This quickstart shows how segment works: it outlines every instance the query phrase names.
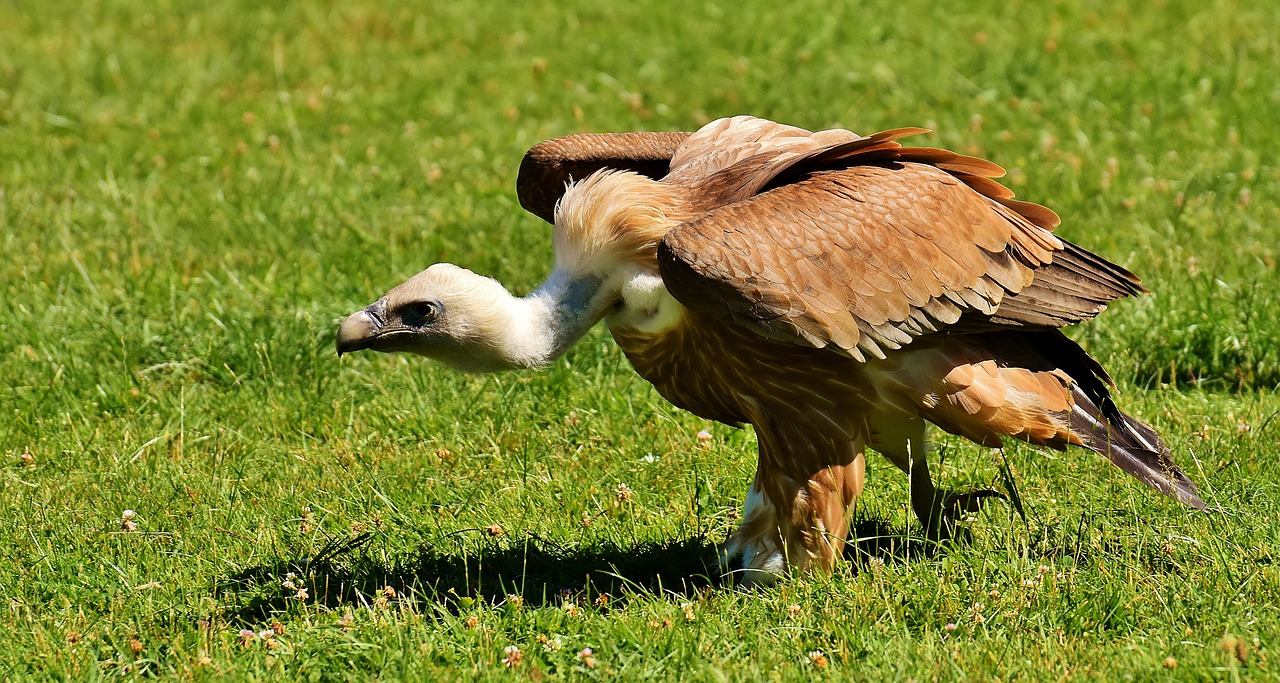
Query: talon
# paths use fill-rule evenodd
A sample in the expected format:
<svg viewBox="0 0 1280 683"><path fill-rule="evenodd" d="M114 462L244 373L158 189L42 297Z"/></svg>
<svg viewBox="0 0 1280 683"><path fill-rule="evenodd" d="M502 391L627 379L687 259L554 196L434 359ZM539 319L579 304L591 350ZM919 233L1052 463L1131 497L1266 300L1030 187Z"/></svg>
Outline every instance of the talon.
<svg viewBox="0 0 1280 683"><path fill-rule="evenodd" d="M983 489L974 491L958 492L937 490L930 505L926 509L917 508L917 515L924 526L926 537L932 540L943 540L952 537L956 529L957 523L963 515L978 513L989 498L996 498L1007 501L1007 496L999 491Z"/></svg>
<svg viewBox="0 0 1280 683"><path fill-rule="evenodd" d="M1008 502L1007 496L999 491L987 489L963 493L955 492L949 493L944 497L942 506L945 510L944 516L955 517L962 513L970 514L979 512L987 499L994 497Z"/></svg>

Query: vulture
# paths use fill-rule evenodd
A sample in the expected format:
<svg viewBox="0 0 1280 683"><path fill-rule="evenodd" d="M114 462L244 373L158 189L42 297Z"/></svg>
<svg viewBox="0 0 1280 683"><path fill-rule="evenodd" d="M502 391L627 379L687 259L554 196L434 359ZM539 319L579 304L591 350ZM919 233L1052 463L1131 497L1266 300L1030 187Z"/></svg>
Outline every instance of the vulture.
<svg viewBox="0 0 1280 683"><path fill-rule="evenodd" d="M1060 217L1041 205L1020 201L995 179L1005 172L992 162L936 148L902 146L897 140L929 131L903 127L863 137L842 128L814 132L750 116L714 120L696 132L578 134L542 142L526 153L516 186L522 207L553 225L554 267L544 283L522 299L487 277L449 263L433 264L342 322L335 338L338 354L364 349L420 354L465 372L545 367L602 319L635 370L673 404L708 420L755 428L759 459L738 527L721 556L742 583L763 583L808 568L830 571L843 555L854 503L864 487L866 449L877 451L908 475L912 510L934 538L994 491L950 492L934 487L926 458L926 423L992 448L1010 437L1058 450L1076 445L1096 452L1149 486L1197 510L1206 506L1155 430L1116 407L1109 373L1059 328L1098 316L1110 301L1147 292L1132 272L1054 234Z"/></svg>

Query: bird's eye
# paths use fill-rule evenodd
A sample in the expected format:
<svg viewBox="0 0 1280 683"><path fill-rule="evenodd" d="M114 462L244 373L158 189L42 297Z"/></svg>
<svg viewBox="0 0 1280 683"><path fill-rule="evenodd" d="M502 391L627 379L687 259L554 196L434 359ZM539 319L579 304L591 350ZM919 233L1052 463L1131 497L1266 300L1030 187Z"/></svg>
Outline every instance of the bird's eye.
<svg viewBox="0 0 1280 683"><path fill-rule="evenodd" d="M439 310L438 305L432 302L420 302L413 305L411 310L414 316L426 322L432 322L438 315Z"/></svg>

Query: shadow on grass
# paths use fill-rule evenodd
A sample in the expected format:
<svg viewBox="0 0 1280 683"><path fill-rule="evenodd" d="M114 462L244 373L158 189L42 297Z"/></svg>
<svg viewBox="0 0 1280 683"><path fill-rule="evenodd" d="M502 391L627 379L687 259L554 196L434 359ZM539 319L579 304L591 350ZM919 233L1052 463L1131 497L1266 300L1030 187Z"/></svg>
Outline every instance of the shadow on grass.
<svg viewBox="0 0 1280 683"><path fill-rule="evenodd" d="M434 603L455 611L481 601L497 605L513 594L521 596L527 606L558 605L570 600L589 606L601 595L642 594L688 596L710 590L732 588L733 580L723 575L718 564L719 544L703 536L623 547L608 542L587 546L567 546L542 538L467 540L463 533L390 561L368 548L376 533L332 541L312 556L247 567L221 581L216 589L225 604L234 605L229 616L242 622L258 622L297 603L294 590L283 587L290 574L293 582L308 589L307 602L334 608L342 606L362 607L374 604L389 586L399 598L411 596L421 604ZM915 538L879 519L855 520L845 555L855 573L870 563L893 564L936 556L950 545Z"/></svg>
<svg viewBox="0 0 1280 683"><path fill-rule="evenodd" d="M844 555L846 560L851 562L855 575L872 563L881 562L888 565L933 558L946 554L950 549L967 544L973 539L967 528L957 529L950 538L942 541L928 539L880 519L854 519L850 534L852 541L846 548Z"/></svg>
<svg viewBox="0 0 1280 683"><path fill-rule="evenodd" d="M651 542L624 548L608 542L589 546L567 546L537 537L465 542L460 534L441 543L423 546L406 556L388 562L367 550L373 534L331 542L311 557L248 567L219 584L219 593L239 604L231 616L244 621L255 621L287 609L294 593L281 585L290 572L308 587L308 601L332 607L347 605L358 607L372 604L387 586L398 596L412 596L421 603L437 603L456 610L480 599L496 605L512 594L522 596L526 605L534 607L574 600L589 602L602 594L643 593L688 595L723 584L717 565L717 544L701 537L658 543Z"/></svg>

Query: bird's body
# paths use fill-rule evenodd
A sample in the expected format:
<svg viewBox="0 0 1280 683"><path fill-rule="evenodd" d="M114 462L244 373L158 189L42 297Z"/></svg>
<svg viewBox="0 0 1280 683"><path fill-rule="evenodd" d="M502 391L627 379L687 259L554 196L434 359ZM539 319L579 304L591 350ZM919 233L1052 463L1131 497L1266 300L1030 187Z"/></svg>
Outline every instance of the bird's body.
<svg viewBox="0 0 1280 683"><path fill-rule="evenodd" d="M1194 507L1204 506L1153 430L1114 407L1105 370L1056 328L1096 316L1111 300L1143 291L1133 274L1053 235L1056 215L1040 206L1012 200L1012 194L988 178L1003 173L995 164L941 150L901 147L895 139L923 131L907 128L863 138L843 129L813 133L749 116L715 121L696 133L581 135L541 143L526 156L518 186L523 206L555 224L556 268L542 287L524 299L514 298L496 283L454 266L434 265L343 323L338 349L406 350L435 357L466 371L539 366L558 355L602 318L636 370L672 403L710 420L755 426L761 455L740 528L726 550L752 582L815 563L829 569L841 554L853 505L863 486L866 448L878 450L911 476L913 507L928 529L936 531L950 507L967 501L934 490L925 459L925 420L990 447L1011 436L1058 449L1074 444L1098 451L1144 482Z"/></svg>

